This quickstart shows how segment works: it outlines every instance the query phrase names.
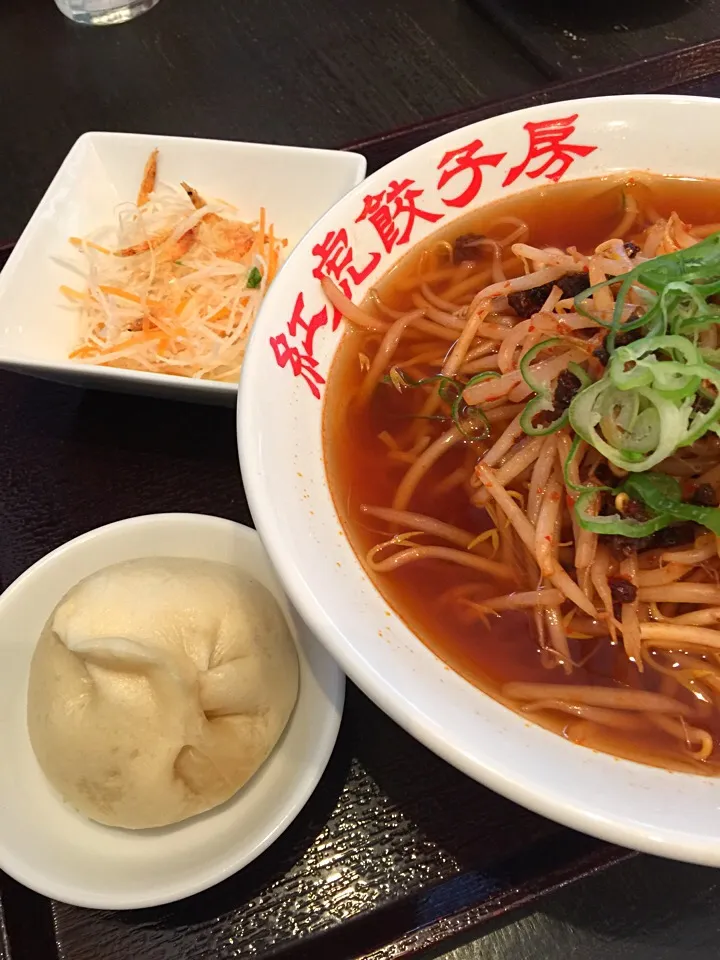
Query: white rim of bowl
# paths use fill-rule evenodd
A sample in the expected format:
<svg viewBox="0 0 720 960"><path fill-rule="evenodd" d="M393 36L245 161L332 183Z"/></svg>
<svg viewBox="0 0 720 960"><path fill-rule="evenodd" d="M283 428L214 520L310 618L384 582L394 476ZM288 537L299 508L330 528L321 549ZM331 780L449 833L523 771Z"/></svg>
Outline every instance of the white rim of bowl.
<svg viewBox="0 0 720 960"><path fill-rule="evenodd" d="M563 794L525 780L521 769L512 778L503 771L487 765L444 741L411 702L399 698L397 689L376 670L369 679L367 666L351 645L344 642L342 632L305 585L302 571L290 552L277 547L282 535L280 514L262 506L264 499L261 446L257 441L258 431L252 412L253 374L244 369L240 382L236 415L240 464L247 499L259 534L288 595L304 620L327 647L351 680L389 716L410 734L457 769L501 795L542 816L589 835L636 850L671 858L720 866L720 846L709 852L707 841L682 831L644 825L633 827L619 816L608 816L587 808L581 809L569 802ZM550 107L567 110L610 102L618 103L713 104L720 112L720 102L716 98L667 94L629 94L564 100L525 108L499 116L530 117ZM415 148L376 171L337 202L297 244L295 250L302 249L308 235L332 220L338 207L359 197L382 172L404 157L415 156L449 134L444 134ZM256 322L248 347L249 353L262 336L261 325ZM497 117L489 117L476 123L492 122ZM673 776L697 776L675 772Z"/></svg>

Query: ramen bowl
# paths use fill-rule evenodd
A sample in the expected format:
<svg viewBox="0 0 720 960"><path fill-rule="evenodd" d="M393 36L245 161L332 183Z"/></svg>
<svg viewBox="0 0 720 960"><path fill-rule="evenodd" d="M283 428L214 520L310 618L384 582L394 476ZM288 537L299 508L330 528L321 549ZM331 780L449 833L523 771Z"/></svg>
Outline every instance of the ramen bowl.
<svg viewBox="0 0 720 960"><path fill-rule="evenodd" d="M326 275L356 304L414 247L459 216L531 188L631 171L680 177L720 179L714 132L720 116L720 101L670 96L627 96L556 103L496 117L450 133L393 161L339 201L300 243L268 295L256 325L241 381L238 426L242 473L255 522L288 593L301 614L354 682L408 732L467 775L522 805L570 827L631 848L693 862L720 865L720 780L622 759L577 745L501 704L449 668L394 611L351 548L334 503L324 457L323 404L342 404L346 398L326 390L331 366L341 342L343 321L324 297L319 279Z"/></svg>

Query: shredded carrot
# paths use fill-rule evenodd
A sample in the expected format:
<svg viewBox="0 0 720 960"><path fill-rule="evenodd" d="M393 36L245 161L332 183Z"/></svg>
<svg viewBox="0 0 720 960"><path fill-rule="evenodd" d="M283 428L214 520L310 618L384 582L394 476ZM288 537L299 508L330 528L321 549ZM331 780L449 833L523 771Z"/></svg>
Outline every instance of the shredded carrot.
<svg viewBox="0 0 720 960"><path fill-rule="evenodd" d="M231 316L231 311L226 307L224 307L219 310L207 318L206 321L208 323L213 323L227 319Z"/></svg>
<svg viewBox="0 0 720 960"><path fill-rule="evenodd" d="M146 167L140 194L143 203L133 208L123 204L113 244L105 246L105 237L70 238L70 243L86 258L88 281L85 291L63 285L59 291L76 307L79 321L79 338L69 357L79 361L233 382L237 381L254 318L267 287L279 269L281 253L288 241L278 238L263 206L256 221L248 223L233 217L234 208L221 201L208 203L199 191L187 184L173 188L156 180L153 156Z"/></svg>
<svg viewBox="0 0 720 960"><path fill-rule="evenodd" d="M155 315L150 314L148 317L149 322L166 335L172 339L188 337L188 330L183 326L172 326L172 321L165 323L163 319Z"/></svg>
<svg viewBox="0 0 720 960"><path fill-rule="evenodd" d="M261 207L258 222L258 226L255 235L253 246L253 253L261 255L263 254L266 240L265 223L266 219L266 212L265 207Z"/></svg>
<svg viewBox="0 0 720 960"><path fill-rule="evenodd" d="M86 356L96 356L101 357L119 350L147 343L160 341L164 337L159 333L146 333L142 332L134 336L131 336L110 346L102 348L96 347L94 353L89 345L78 348L69 355L72 358L76 357L82 353Z"/></svg>
<svg viewBox="0 0 720 960"><path fill-rule="evenodd" d="M105 247L91 241L84 240L77 237L72 237L68 240L73 246L81 248L86 246L101 253L109 255L111 251Z"/></svg>
<svg viewBox="0 0 720 960"><path fill-rule="evenodd" d="M277 258L278 260L274 239L273 226L270 224L267 241L269 246L268 263L268 275L267 280L268 284L271 283L275 276L276 272Z"/></svg>
<svg viewBox="0 0 720 960"><path fill-rule="evenodd" d="M180 316L187 305L190 301L190 298L183 298L175 307L174 312L176 316Z"/></svg>
<svg viewBox="0 0 720 960"><path fill-rule="evenodd" d="M159 302L150 300L145 300L139 295L121 289L117 287L105 285L100 285L99 289L106 295L119 297L138 304L142 303L151 309L163 309L163 305Z"/></svg>
<svg viewBox="0 0 720 960"><path fill-rule="evenodd" d="M89 345L81 345L69 353L69 359L80 359L94 356L94 352Z"/></svg>
<svg viewBox="0 0 720 960"><path fill-rule="evenodd" d="M74 300L83 300L88 295L85 293L83 293L65 285L61 285L59 289L61 293L69 299Z"/></svg>

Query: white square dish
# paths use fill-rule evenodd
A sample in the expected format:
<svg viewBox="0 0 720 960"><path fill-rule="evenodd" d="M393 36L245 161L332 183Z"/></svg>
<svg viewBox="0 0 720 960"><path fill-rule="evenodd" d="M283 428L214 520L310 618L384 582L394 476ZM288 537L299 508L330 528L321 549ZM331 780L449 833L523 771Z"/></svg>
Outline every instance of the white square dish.
<svg viewBox="0 0 720 960"><path fill-rule="evenodd" d="M63 299L58 287L78 278L61 260L72 259L69 236L84 236L106 224L115 223L117 206L135 197L144 163L153 148L160 148L161 180L170 183L189 182L210 196L220 196L237 207L239 217L253 221L260 207L265 205L279 235L288 238L288 252L327 209L364 178L366 163L363 156L347 152L265 144L90 131L77 139L34 213L0 275L0 367L47 379L90 387L219 404L235 404L237 384L84 364L67 359L77 339L77 316Z"/></svg>

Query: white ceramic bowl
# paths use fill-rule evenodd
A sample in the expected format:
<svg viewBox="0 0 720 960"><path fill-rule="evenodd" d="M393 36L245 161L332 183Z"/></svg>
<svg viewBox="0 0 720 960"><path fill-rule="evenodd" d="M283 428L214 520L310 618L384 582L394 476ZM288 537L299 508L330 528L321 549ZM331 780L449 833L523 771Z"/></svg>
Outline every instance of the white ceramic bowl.
<svg viewBox="0 0 720 960"><path fill-rule="evenodd" d="M287 237L289 251L322 214L345 193L363 179L367 163L362 156L347 152L267 144L104 132L81 135L65 159L0 274L0 368L13 369L47 379L93 387L219 404L235 404L237 387L231 384L83 364L66 359L77 341L77 320L58 289L63 284L77 284L77 275L58 261L80 260L67 242L70 236L84 236L116 221L117 206L135 199L144 165L152 148L160 148L159 179L174 185L187 180L206 195L220 197L238 208L239 216L252 222L261 206L265 206L279 236Z"/></svg>
<svg viewBox="0 0 720 960"><path fill-rule="evenodd" d="M328 761L336 739L344 700L344 678L338 667L288 605L256 532L227 520L192 514L168 514L135 518L96 529L58 548L27 570L0 598L0 868L27 886L47 896L80 906L107 909L141 908L177 900L211 886L232 875L265 850L295 818L312 793ZM148 556L174 556L207 559L235 564L269 588L284 608L295 634L300 660L300 693L293 715L277 747L252 780L227 803L214 810L173 827L141 831L114 829L87 820L62 801L43 777L30 746L26 723L26 693L30 661L40 631L57 602L75 583L109 564Z"/></svg>
<svg viewBox="0 0 720 960"><path fill-rule="evenodd" d="M720 122L720 100L670 96L629 96L554 103L494 118L448 134L390 163L341 200L303 240L272 289L258 320L246 362L239 398L238 430L243 477L256 524L285 587L301 613L349 675L376 703L422 742L470 776L523 805L574 828L639 850L720 866L720 781L665 771L619 760L579 747L513 713L446 668L393 613L364 572L342 532L327 485L322 449L321 412L325 379L341 335L321 312L327 307L313 271L325 270L314 250L328 237L341 237L353 262L340 273L355 302L413 245L456 216L495 199L558 179L576 179L629 170L720 178L717 129ZM312 363L308 359L306 330L288 326L301 293L306 323L316 317ZM413 203L423 213L411 221L406 208ZM530 136L540 145L539 154L529 155ZM553 143L563 146L553 154L546 151Z"/></svg>

